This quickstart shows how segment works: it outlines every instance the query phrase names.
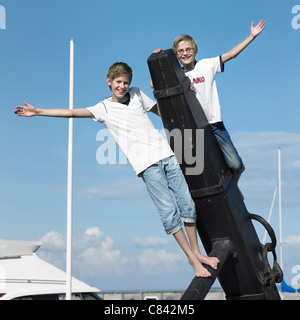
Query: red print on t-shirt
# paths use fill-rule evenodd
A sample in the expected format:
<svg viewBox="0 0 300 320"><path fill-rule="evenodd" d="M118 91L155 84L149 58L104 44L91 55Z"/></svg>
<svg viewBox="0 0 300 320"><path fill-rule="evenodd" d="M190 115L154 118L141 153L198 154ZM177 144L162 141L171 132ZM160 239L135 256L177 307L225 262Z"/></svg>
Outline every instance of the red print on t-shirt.
<svg viewBox="0 0 300 320"><path fill-rule="evenodd" d="M201 83L205 81L205 78L203 77L198 77L193 79L193 84Z"/></svg>

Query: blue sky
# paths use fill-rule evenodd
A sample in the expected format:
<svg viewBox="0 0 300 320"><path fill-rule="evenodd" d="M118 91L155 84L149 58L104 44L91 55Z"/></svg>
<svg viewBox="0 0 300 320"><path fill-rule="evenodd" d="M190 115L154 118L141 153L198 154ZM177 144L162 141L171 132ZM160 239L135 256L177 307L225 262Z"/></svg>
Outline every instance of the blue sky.
<svg viewBox="0 0 300 320"><path fill-rule="evenodd" d="M300 180L299 73L300 32L297 15L292 13L292 8L298 4L295 0L196 1L160 0L147 1L133 0L124 1L64 0L0 0L6 14L6 29L0 29L0 105L2 113L0 119L1 141L0 168L0 238L7 239L44 241L39 253L43 258L65 269L66 201L68 120L47 118L19 118L13 114L14 108L26 101L37 107L54 108L68 108L69 68L69 43L72 36L75 41L75 82L74 107L89 107L110 94L106 81L107 68L116 61L124 61L132 66L134 74L132 85L139 87L152 98L146 60L155 48L169 48L177 35L186 33L195 37L199 48L198 59L217 56L228 51L249 35L251 21L258 23L263 17L266 21L266 29L237 59L227 63L223 74L216 76L224 121L246 165L246 171L241 179L240 184L248 210L267 218L277 180L277 148L282 145L284 267L288 283L293 278L292 267L300 264L300 233L299 229L300 211ZM146 289L186 289L194 274L172 237L166 236L155 208L149 199L142 181L136 178L130 165L100 165L96 160L96 153L101 144L96 138L97 133L103 126L89 119L75 119L74 124L73 275L103 290ZM276 199L271 222L278 237L278 207ZM157 128L162 129L161 121L156 115L149 115ZM261 239L264 231L255 225Z"/></svg>

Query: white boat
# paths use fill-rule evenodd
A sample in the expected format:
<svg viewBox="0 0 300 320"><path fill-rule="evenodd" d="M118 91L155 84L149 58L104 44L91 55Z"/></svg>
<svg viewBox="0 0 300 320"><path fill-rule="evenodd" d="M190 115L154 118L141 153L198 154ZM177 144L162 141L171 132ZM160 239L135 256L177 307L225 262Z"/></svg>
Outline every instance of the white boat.
<svg viewBox="0 0 300 320"><path fill-rule="evenodd" d="M64 300L66 292L66 273L58 268L43 260L35 254L42 244L35 242L4 240L0 240L0 300ZM100 291L73 277L72 278L72 300L101 300L99 295Z"/></svg>

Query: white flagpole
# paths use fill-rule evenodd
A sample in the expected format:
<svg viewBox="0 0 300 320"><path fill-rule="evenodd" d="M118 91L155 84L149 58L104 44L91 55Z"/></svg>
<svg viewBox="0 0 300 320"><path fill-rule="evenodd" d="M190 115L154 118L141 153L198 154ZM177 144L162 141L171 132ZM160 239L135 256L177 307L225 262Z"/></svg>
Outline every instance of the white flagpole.
<svg viewBox="0 0 300 320"><path fill-rule="evenodd" d="M280 238L279 242L280 248L280 266L283 271L283 263L282 244L282 210L281 191L281 149L279 145L278 152L278 178L279 204L279 234Z"/></svg>
<svg viewBox="0 0 300 320"><path fill-rule="evenodd" d="M72 294L72 189L73 157L73 118L69 118L69 130L68 153L68 173L67 196L67 228L66 263L66 277L67 275L66 284L66 300L71 300ZM74 42L73 37L70 42L70 71L69 94L69 109L73 109L73 102L74 80Z"/></svg>

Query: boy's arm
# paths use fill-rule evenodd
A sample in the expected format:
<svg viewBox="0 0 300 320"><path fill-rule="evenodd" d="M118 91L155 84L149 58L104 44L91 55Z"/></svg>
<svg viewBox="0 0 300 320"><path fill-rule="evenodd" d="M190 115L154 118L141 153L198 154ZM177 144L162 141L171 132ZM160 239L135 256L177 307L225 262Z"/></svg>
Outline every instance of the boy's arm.
<svg viewBox="0 0 300 320"><path fill-rule="evenodd" d="M251 28L251 32L249 36L243 41L231 50L221 56L222 60L223 64L224 63L236 57L253 41L262 31L265 27L265 22L266 21L262 20L257 24L258 25L254 27L254 23L252 21Z"/></svg>
<svg viewBox="0 0 300 320"><path fill-rule="evenodd" d="M46 109L36 108L29 104L25 102L24 103L25 106L20 106L16 107L15 113L20 116L28 117L39 116L53 117L74 118L93 118L93 115L88 110L84 108L80 109Z"/></svg>

